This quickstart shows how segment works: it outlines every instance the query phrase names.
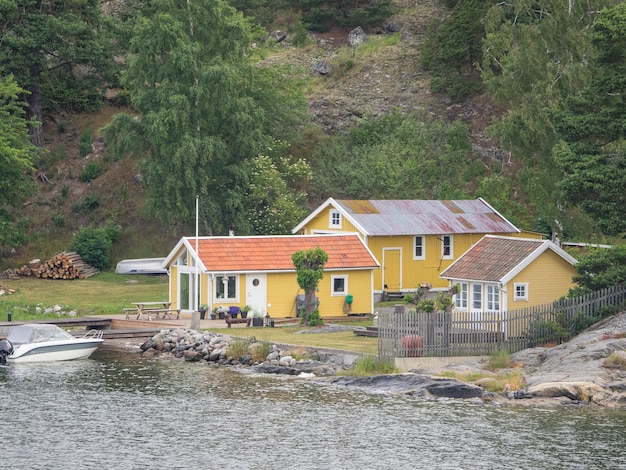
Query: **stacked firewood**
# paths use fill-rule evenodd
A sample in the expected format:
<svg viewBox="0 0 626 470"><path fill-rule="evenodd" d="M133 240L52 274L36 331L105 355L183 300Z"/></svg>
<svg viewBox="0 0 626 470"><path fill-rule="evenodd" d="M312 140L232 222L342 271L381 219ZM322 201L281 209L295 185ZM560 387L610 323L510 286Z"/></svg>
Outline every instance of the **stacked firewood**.
<svg viewBox="0 0 626 470"><path fill-rule="evenodd" d="M61 279L65 280L74 279L84 279L100 273L97 269L85 263L77 253L73 252L63 252L42 263L37 259L31 261L28 266L24 266L16 271L19 276L34 276L45 279Z"/></svg>
<svg viewBox="0 0 626 470"><path fill-rule="evenodd" d="M5 285L4 286L1 282L0 285L0 295L11 294L15 293L15 289L10 288Z"/></svg>

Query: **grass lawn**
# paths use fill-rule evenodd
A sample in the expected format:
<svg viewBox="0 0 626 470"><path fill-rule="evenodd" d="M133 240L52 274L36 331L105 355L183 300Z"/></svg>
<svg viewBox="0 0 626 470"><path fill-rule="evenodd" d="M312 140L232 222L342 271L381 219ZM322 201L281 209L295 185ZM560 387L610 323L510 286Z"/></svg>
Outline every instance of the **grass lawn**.
<svg viewBox="0 0 626 470"><path fill-rule="evenodd" d="M25 277L15 281L11 280L2 280L2 285L17 290L15 294L0 296L0 321L6 320L8 310L12 310L14 320L26 320L35 318L34 312L37 305L43 308L59 305L66 310L75 310L79 316L119 314L123 313L123 308L130 307L132 302L143 301L159 301L168 299L168 276L136 275L121 275L113 273L102 273L88 279L62 280L53 280Z"/></svg>
<svg viewBox="0 0 626 470"><path fill-rule="evenodd" d="M235 337L244 338L253 337L257 340L301 346L327 348L352 351L361 353L378 354L378 339L373 337L366 337L356 336L352 331L326 332L315 333L324 329L319 327L306 327L302 325L290 325L288 326L277 326L273 328L234 328L230 330L218 329L209 330L222 334L227 333ZM356 326L371 326L372 321L368 319L351 322L340 322L339 325Z"/></svg>
<svg viewBox="0 0 626 470"><path fill-rule="evenodd" d="M43 309L59 305L66 311L75 310L78 316L122 314L124 308L130 307L132 302L143 301L162 301L168 298L168 276L136 275L120 275L113 273L102 273L89 279L63 280L53 280L25 277L15 281L3 280L2 284L6 287L17 290L15 294L0 296L0 321L6 321L9 309L15 322L43 318L42 313L36 313L35 307L39 305ZM377 338L361 337L354 335L352 331L313 333L300 333L304 331L319 331L319 327L307 327L300 325L278 326L274 328L234 328L230 330L220 329L212 330L222 334L226 333L239 337L255 337L259 340L302 346L330 348L364 353L377 354ZM342 325L357 326L371 325L371 320L357 320L339 323Z"/></svg>

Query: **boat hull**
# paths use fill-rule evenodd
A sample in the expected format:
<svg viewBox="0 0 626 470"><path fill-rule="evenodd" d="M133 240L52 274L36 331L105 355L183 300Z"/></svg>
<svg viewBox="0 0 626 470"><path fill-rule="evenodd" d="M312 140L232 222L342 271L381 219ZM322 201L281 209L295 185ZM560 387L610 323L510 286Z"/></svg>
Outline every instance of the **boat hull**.
<svg viewBox="0 0 626 470"><path fill-rule="evenodd" d="M96 351L103 341L102 339L88 338L90 339L80 339L65 341L50 341L38 344L25 344L16 346L13 354L7 357L7 362L12 363L22 363L39 362L60 361L82 359L87 358Z"/></svg>

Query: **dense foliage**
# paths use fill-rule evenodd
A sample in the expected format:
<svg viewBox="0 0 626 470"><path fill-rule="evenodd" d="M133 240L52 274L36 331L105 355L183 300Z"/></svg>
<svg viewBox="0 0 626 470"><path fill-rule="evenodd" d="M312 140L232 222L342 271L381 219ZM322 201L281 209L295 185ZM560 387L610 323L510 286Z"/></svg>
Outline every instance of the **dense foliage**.
<svg viewBox="0 0 626 470"><path fill-rule="evenodd" d="M626 284L626 244L609 249L598 249L586 255L579 258L579 262L575 266L577 274L573 279L579 286L571 291L569 296L575 296L602 289L608 287L622 284Z"/></svg>
<svg viewBox="0 0 626 470"><path fill-rule="evenodd" d="M166 223L190 223L193 219L195 195L199 195L201 204L200 216L203 232L219 234L234 228L240 234L252 233L253 229L246 207L246 195L250 180L244 162L270 150L274 137L279 137L298 108L298 98L280 89L271 70L255 67L247 54L251 39L250 23L223 0L204 0L191 3L182 1L171 2L157 0L137 18L131 43L132 56L121 80L128 89L133 107L141 114L138 118L127 114L117 115L105 131L106 141L112 151L121 156L131 151L144 156L141 166L152 212Z"/></svg>
<svg viewBox="0 0 626 470"><path fill-rule="evenodd" d="M36 149L30 144L24 109L26 105L18 97L25 92L17 84L12 76L5 78L0 77L0 246L7 247L19 244L24 236L24 229L14 222L13 216L9 210L25 200L32 188L32 159Z"/></svg>
<svg viewBox="0 0 626 470"><path fill-rule="evenodd" d="M20 86L30 92L25 96L29 104L27 117L33 117L31 129L33 143L41 147L44 143L42 129L37 123L43 122L44 104L48 109L73 108L83 112L98 109L106 79L113 79L112 72L115 68L112 54L121 52L120 47L112 48L109 27L112 23L101 11L99 0L74 1L8 0L0 2L0 45L0 76L13 75ZM82 72L78 73L76 66L82 66Z"/></svg>

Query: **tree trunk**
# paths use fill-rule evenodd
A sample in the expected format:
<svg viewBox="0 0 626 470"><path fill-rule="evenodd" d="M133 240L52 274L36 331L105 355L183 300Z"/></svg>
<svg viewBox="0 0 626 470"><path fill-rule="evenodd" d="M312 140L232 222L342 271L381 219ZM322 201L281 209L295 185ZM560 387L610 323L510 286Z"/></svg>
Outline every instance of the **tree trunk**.
<svg viewBox="0 0 626 470"><path fill-rule="evenodd" d="M42 105L42 93L39 83L34 83L30 88L31 94L26 98L29 105L27 111L27 117L37 122L33 123L29 123L29 132L31 137L31 141L33 145L40 147L44 146L44 140L42 122L43 124Z"/></svg>
<svg viewBox="0 0 626 470"><path fill-rule="evenodd" d="M307 316L316 310L316 301L315 297L316 290L314 289L307 289L305 292L305 312Z"/></svg>

